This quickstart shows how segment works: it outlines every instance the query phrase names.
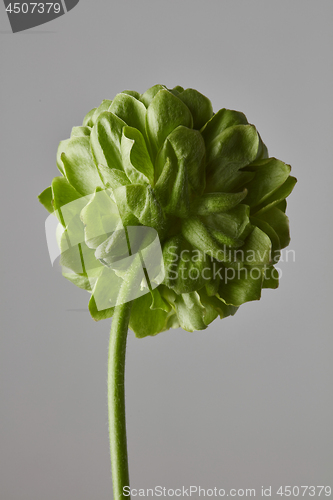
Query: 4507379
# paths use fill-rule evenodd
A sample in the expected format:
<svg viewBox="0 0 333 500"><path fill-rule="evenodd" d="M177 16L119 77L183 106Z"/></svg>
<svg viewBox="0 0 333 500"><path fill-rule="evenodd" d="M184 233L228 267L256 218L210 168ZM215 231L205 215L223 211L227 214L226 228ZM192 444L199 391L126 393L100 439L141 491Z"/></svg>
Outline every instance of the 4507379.
<svg viewBox="0 0 333 500"><path fill-rule="evenodd" d="M277 495L289 497L303 497L307 496L314 497L326 496L327 497L331 496L332 490L330 486L280 486L276 493Z"/></svg>
<svg viewBox="0 0 333 500"><path fill-rule="evenodd" d="M53 3L55 2L23 2L25 3L14 2L9 4L6 8L7 12L12 14L31 14L35 13L44 14L48 14L52 13L59 14L61 10L61 5L59 2Z"/></svg>

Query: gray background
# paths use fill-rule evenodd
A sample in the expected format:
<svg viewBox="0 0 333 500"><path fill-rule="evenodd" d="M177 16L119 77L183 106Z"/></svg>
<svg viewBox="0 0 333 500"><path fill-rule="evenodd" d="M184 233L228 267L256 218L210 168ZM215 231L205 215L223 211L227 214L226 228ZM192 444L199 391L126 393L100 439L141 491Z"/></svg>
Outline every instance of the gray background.
<svg viewBox="0 0 333 500"><path fill-rule="evenodd" d="M1 431L0 498L4 500L107 500L111 495L106 396L107 345L110 320L95 324L85 310L89 295L68 282L50 265L44 231L46 213L35 198L58 173L55 162L56 146L83 117L88 110L125 89L144 91L155 83L195 88L211 98L215 111L222 107L242 110L258 128L272 155L290 163L299 181L288 205L295 261L281 264L283 275L279 290L265 290L261 301L242 306L236 317L214 322L205 332L189 333L177 330L140 340L129 334L127 366L127 413L131 481L133 487L199 485L203 487L238 488L289 485L333 485L332 434L332 207L332 109L332 1L256 1L133 0L102 2L81 0L77 7L59 19L25 33L11 35L4 9L0 5L1 81L1 325Z"/></svg>

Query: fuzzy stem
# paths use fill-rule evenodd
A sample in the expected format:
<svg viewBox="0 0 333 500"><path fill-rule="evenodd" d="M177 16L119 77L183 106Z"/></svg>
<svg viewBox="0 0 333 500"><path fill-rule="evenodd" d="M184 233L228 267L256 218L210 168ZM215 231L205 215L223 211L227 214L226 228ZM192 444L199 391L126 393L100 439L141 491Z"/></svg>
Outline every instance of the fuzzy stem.
<svg viewBox="0 0 333 500"><path fill-rule="evenodd" d="M117 304L115 308L111 327L109 347L108 366L108 396L109 430L112 474L113 488L113 500L130 499L130 496L124 494L124 487L129 487L129 478L126 431L125 404L125 362L127 334L129 323L133 296L132 292L138 290L143 277L143 267L141 261L140 250L135 254L118 293ZM127 229L125 228L126 237L128 245L129 255L132 255ZM141 242L141 248L145 248L146 239L149 243L149 236L145 235L144 239Z"/></svg>
<svg viewBox="0 0 333 500"><path fill-rule="evenodd" d="M113 496L114 500L125 498L129 499L129 496L124 496L123 488L129 485L129 478L127 448L125 408L125 364L126 342L132 302L128 302L123 304L116 306L112 322L110 336L108 362L108 397L109 429L110 445L112 472L113 490Z"/></svg>

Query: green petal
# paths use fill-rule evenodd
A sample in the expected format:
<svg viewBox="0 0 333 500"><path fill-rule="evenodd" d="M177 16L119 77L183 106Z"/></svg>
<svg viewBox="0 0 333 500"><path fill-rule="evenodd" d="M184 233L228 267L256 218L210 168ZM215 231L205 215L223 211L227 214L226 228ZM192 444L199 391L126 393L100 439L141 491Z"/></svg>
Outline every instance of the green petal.
<svg viewBox="0 0 333 500"><path fill-rule="evenodd" d="M95 295L92 295L89 301L88 308L90 313L92 317L95 321L98 321L112 317L114 312L114 307L109 308L101 310L98 309L96 303L94 296Z"/></svg>
<svg viewBox="0 0 333 500"><path fill-rule="evenodd" d="M124 172L120 170L116 169L110 169L109 167L102 164L99 164L97 167L100 177L103 183L106 187L110 187L113 191L119 187L124 186L131 184L130 180L129 180Z"/></svg>
<svg viewBox="0 0 333 500"><path fill-rule="evenodd" d="M91 271L103 266L94 256L94 251L87 247L86 243L81 243L68 248L68 241L65 234L62 236L61 245L62 251L60 259L60 265L71 270L72 271L77 274L82 274L88 276Z"/></svg>
<svg viewBox="0 0 333 500"><path fill-rule="evenodd" d="M147 107L148 107L155 96L160 90L167 90L165 86L163 85L157 84L150 88L143 94L141 96L140 101Z"/></svg>
<svg viewBox="0 0 333 500"><path fill-rule="evenodd" d="M210 259L202 252L194 249L185 239L180 236L176 236L168 240L163 247L163 257L165 274L164 283L167 286L178 294L187 293L199 290L211 279L211 266Z"/></svg>
<svg viewBox="0 0 333 500"><path fill-rule="evenodd" d="M163 165L163 170L155 185L154 190L159 201L166 212L181 217L187 217L189 212L189 190L187 172L183 163L182 168L178 168L178 162L174 152L170 143L166 140L165 148L163 148L163 154L165 151L165 161ZM158 155L160 159L162 156Z"/></svg>
<svg viewBox="0 0 333 500"><path fill-rule="evenodd" d="M248 122L244 114L240 112L223 108L216 113L207 123L201 132L207 146L218 136L225 130L230 127L238 125L247 125Z"/></svg>
<svg viewBox="0 0 333 500"><path fill-rule="evenodd" d="M68 142L64 153L60 156L64 166L66 176L69 182L80 194L85 195L95 192L96 187L102 187L102 183L95 164L93 158L90 147L90 141L89 137L73 137Z"/></svg>
<svg viewBox="0 0 333 500"><path fill-rule="evenodd" d="M239 193L211 193L205 194L195 200L194 201L191 206L191 211L196 214L203 216L227 211L239 204L243 200L247 194L247 190L246 189Z"/></svg>
<svg viewBox="0 0 333 500"><path fill-rule="evenodd" d="M217 262L215 259L211 259L211 267L212 273L211 280L206 283L205 286L205 292L207 296L212 297L216 295L217 294L221 278L219 272L222 266L222 264Z"/></svg>
<svg viewBox="0 0 333 500"><path fill-rule="evenodd" d="M212 299L212 297L208 297L209 300L206 300L206 296L202 295L206 292L201 293L201 291L198 292L200 299L200 301L203 306L205 310L203 314L202 318L206 326L207 326L217 318L219 314L215 307L214 306ZM223 301L218 301L221 302L223 305ZM219 300L214 297L214 299ZM229 306L225 306L226 308Z"/></svg>
<svg viewBox="0 0 333 500"><path fill-rule="evenodd" d="M162 145L167 136L177 127L181 125L192 128L193 122L192 116L187 106L179 99L167 90L160 90L154 97L147 110L147 125L148 135L155 154Z"/></svg>
<svg viewBox="0 0 333 500"><path fill-rule="evenodd" d="M61 235L60 244L61 255L60 260L61 265L77 274L83 274L87 276L91 274L95 275L97 271L96 270L102 266L96 258L93 251L84 243L84 230L82 222L81 222L78 214L70 221L66 229Z"/></svg>
<svg viewBox="0 0 333 500"><path fill-rule="evenodd" d="M184 88L180 86L175 86L175 87L171 89L166 89L168 90L176 96L177 96L182 92L184 91Z"/></svg>
<svg viewBox="0 0 333 500"><path fill-rule="evenodd" d="M188 181L193 193L198 195L203 193L205 186L205 146L201 135L198 131L189 129L183 126L178 126L168 137L167 141L169 141L174 151L178 161L178 168L186 168L187 172Z"/></svg>
<svg viewBox="0 0 333 500"><path fill-rule="evenodd" d="M259 160L246 168L247 171L255 172L255 178L247 184L248 194L245 200L246 203L252 207L260 204L285 183L290 173L291 168L290 166L275 158L268 158L270 159Z"/></svg>
<svg viewBox="0 0 333 500"><path fill-rule="evenodd" d="M279 284L279 275L278 271L273 267L275 266L268 266L268 267L264 269L264 276L262 288L266 288L274 289L278 288Z"/></svg>
<svg viewBox="0 0 333 500"><path fill-rule="evenodd" d="M73 127L71 133L71 137L75 136L77 137L86 136L90 136L91 130L91 128L87 126L75 126L77 127Z"/></svg>
<svg viewBox="0 0 333 500"><path fill-rule="evenodd" d="M245 241L244 246L240 249L242 253L243 257L243 261L249 266L261 266L269 264L271 261L271 249L272 245L269 236L263 231L257 227L255 227Z"/></svg>
<svg viewBox="0 0 333 500"><path fill-rule="evenodd" d="M81 196L69 183L67 179L63 177L55 177L52 182L51 189L52 187L53 206L56 211L56 215L62 225L67 226L74 216L80 213L80 212L87 202L86 198Z"/></svg>
<svg viewBox="0 0 333 500"><path fill-rule="evenodd" d="M205 225L210 228L224 233L236 239L244 239L250 233L251 227L249 217L249 207L243 204L239 204L226 212L212 214L201 218Z"/></svg>
<svg viewBox="0 0 333 500"><path fill-rule="evenodd" d="M52 203L52 189L53 188L49 187L42 192L38 195L38 199L41 204L45 207L48 212L53 213L54 209Z"/></svg>
<svg viewBox="0 0 333 500"><path fill-rule="evenodd" d="M207 148L207 157L208 171L218 167L221 169L226 167L230 164L236 164L238 168L245 167L255 159L257 154L259 143L258 133L253 125L237 125L228 128L219 134L211 143Z"/></svg>
<svg viewBox="0 0 333 500"><path fill-rule="evenodd" d="M259 145L256 160L264 159L268 159L269 157L268 150L266 146L263 142L259 133L258 132L259 141Z"/></svg>
<svg viewBox="0 0 333 500"><path fill-rule="evenodd" d="M63 206L69 203L82 197L82 195L75 190L69 183L65 177L55 177L52 182L52 191L54 202L54 209L57 210Z"/></svg>
<svg viewBox="0 0 333 500"><path fill-rule="evenodd" d="M177 315L181 328L187 331L192 332L198 330L202 330L208 328L204 320L205 315L206 311L204 307L201 303L199 294L196 292L186 294L178 295L177 294L174 304Z"/></svg>
<svg viewBox="0 0 333 500"><path fill-rule="evenodd" d="M238 125L228 128L216 137L207 150L207 167L208 177L206 190L212 192L220 191L225 192L232 190L239 185L239 175L243 174L237 170L248 165L256 159L259 143L258 133L253 125Z"/></svg>
<svg viewBox="0 0 333 500"><path fill-rule="evenodd" d="M68 280L76 286L87 291L92 292L92 290L94 286L99 274L102 272L103 268L102 267L98 269L98 273L96 277L89 277L88 279L88 276L83 274L77 274L73 272L69 273L63 271L62 275Z"/></svg>
<svg viewBox="0 0 333 500"><path fill-rule="evenodd" d="M178 94L178 98L182 100L186 105L189 109L192 115L193 119L193 128L199 130L210 120L213 115L213 110L211 102L208 98L194 89L189 88Z"/></svg>
<svg viewBox="0 0 333 500"><path fill-rule="evenodd" d="M145 126L146 108L143 103L136 99L132 95L121 93L116 96L111 105L110 110L113 113L126 123L128 126L136 128L145 136L146 132L145 130Z"/></svg>
<svg viewBox="0 0 333 500"><path fill-rule="evenodd" d="M130 90L125 90L120 93L125 94L126 94L131 96L135 98L136 99L140 100L141 96L142 95L138 92Z"/></svg>
<svg viewBox="0 0 333 500"><path fill-rule="evenodd" d="M125 126L124 128L121 143L121 147L124 169L127 176L132 183L149 183L152 185L154 182L154 167L151 162L144 138L140 132L140 131L134 128Z"/></svg>
<svg viewBox="0 0 333 500"><path fill-rule="evenodd" d="M152 299L152 303L150 307L152 310L155 309L160 309L166 312L170 312L172 308L171 307L167 301L163 298L159 290L160 287L161 289L161 285L153 290L150 291L150 292Z"/></svg>
<svg viewBox="0 0 333 500"><path fill-rule="evenodd" d="M210 296L207 294L205 289L199 290L200 300L206 310L206 313L204 317L204 320L207 325L210 324L219 314L220 320L236 313L238 308L233 306L227 305L220 299L218 295Z"/></svg>
<svg viewBox="0 0 333 500"><path fill-rule="evenodd" d="M290 175L285 182L262 202L253 209L253 213L258 215L278 205L282 202L284 202L286 197L291 193L297 181L298 180ZM285 211L285 209L281 211Z"/></svg>
<svg viewBox="0 0 333 500"><path fill-rule="evenodd" d="M246 172L241 170L234 173L232 178L231 178L229 183L224 188L234 192L237 192L241 190L246 189L247 184L253 179L255 174L252 172ZM220 191L222 190L221 188Z"/></svg>
<svg viewBox="0 0 333 500"><path fill-rule="evenodd" d="M261 269L257 268L247 268L235 271L234 269L225 269L224 278L219 287L219 296L224 300L227 305L232 305L237 307L246 302L260 299L263 279L263 273Z"/></svg>
<svg viewBox="0 0 333 500"><path fill-rule="evenodd" d="M62 154L66 149L68 142L69 144L70 139L65 139L67 140L60 141L60 142L57 149L56 162L58 168L61 173L65 176L65 171L63 163L61 156Z"/></svg>
<svg viewBox="0 0 333 500"><path fill-rule="evenodd" d="M210 229L211 234L220 245L221 247L224 246L237 249L238 248L242 246L243 242L243 241L227 234L223 231L218 230Z"/></svg>
<svg viewBox="0 0 333 500"><path fill-rule="evenodd" d="M83 289L87 291L91 291L93 289L89 280L86 276L77 274L75 273L67 273L63 272L62 275L69 281L79 288Z"/></svg>
<svg viewBox="0 0 333 500"><path fill-rule="evenodd" d="M95 257L100 260L107 264L108 266L112 267L113 264L118 262L127 258L129 254L129 246L128 241L126 237L126 232L120 228L112 234L102 243L98 247L95 252ZM124 261L125 267L128 264Z"/></svg>
<svg viewBox="0 0 333 500"><path fill-rule="evenodd" d="M205 187L205 166L204 162L205 154L205 149L203 140L199 132L182 126L179 126L169 135L158 155L156 161L156 169L155 174L157 181L155 187L155 191L157 195L167 212L182 217L187 217L189 210L189 197L191 193L198 195L202 193Z"/></svg>
<svg viewBox="0 0 333 500"><path fill-rule="evenodd" d="M103 100L99 107L96 108L92 116L90 122L91 122L91 126L92 128L95 124L101 113L105 111L108 111L112 103L112 101L110 100Z"/></svg>
<svg viewBox="0 0 333 500"><path fill-rule="evenodd" d="M256 216L270 225L274 230L279 237L280 243L282 249L288 246L290 242L289 223L288 216L278 208L274 207L260 214L256 214Z"/></svg>
<svg viewBox="0 0 333 500"><path fill-rule="evenodd" d="M96 165L102 164L106 167L123 170L121 154L121 144L122 130L126 123L111 112L103 112L99 117L92 130L91 137L91 148L95 161Z"/></svg>
<svg viewBox="0 0 333 500"><path fill-rule="evenodd" d="M212 233L203 222L196 218L192 218L183 221L182 226L182 233L188 242L198 249L221 262L234 262L234 258L226 248L224 243L220 244L213 235ZM225 235L225 239L232 243L232 238L228 239Z"/></svg>
<svg viewBox="0 0 333 500"><path fill-rule="evenodd" d="M94 287L92 294L92 299L89 305L89 309L94 319L97 320L103 319L112 315L113 309L113 305L117 303L120 289L124 282L123 278L119 277L114 270L103 266L103 269ZM127 264L127 268L125 272L126 276L126 279L134 279L133 288L137 291L139 276L130 276L126 274L129 272L128 263ZM135 262L135 266L137 269L137 262Z"/></svg>
<svg viewBox="0 0 333 500"><path fill-rule="evenodd" d="M258 227L268 235L270 239L272 244L272 248L271 253L272 253L271 258L273 262L277 263L280 257L280 253L281 247L280 240L275 230L266 222L256 217L251 217L250 219L252 224Z"/></svg>
<svg viewBox="0 0 333 500"><path fill-rule="evenodd" d="M92 127L92 123L91 119L94 113L97 108L93 108L86 114L83 120L83 126L87 126Z"/></svg>
<svg viewBox="0 0 333 500"><path fill-rule="evenodd" d="M85 236L85 241L88 247L95 249L102 243L103 243L112 232L115 231L120 221L120 218L118 210L115 204L111 199L109 195L106 191L97 191L86 206L82 209L80 217L85 226L84 230Z"/></svg>
<svg viewBox="0 0 333 500"><path fill-rule="evenodd" d="M97 308L94 297L92 295L91 297L88 306L90 314L95 321L98 321L112 317L114 312L114 308L110 308L99 311Z"/></svg>
<svg viewBox="0 0 333 500"><path fill-rule="evenodd" d="M142 225L148 226L154 228L158 231L161 231L164 226L164 217L162 209L153 192L150 186L138 184L133 184L121 187L114 191L114 195L122 218L129 211L139 220Z"/></svg>
<svg viewBox="0 0 333 500"><path fill-rule="evenodd" d="M89 304L89 309L91 314L96 321L112 316L114 310L112 304L117 304L119 291L124 282L123 278L119 277L114 270L103 266L103 269L94 287L91 300ZM143 273L139 258L134 261L132 261L131 268L128 267L128 262L124 264L126 267L125 276L126 274L126 279L133 280L133 289L139 292L138 288ZM145 294L149 296L151 301L149 290ZM141 269L141 272L137 273L138 269ZM131 270L135 273L131 275Z"/></svg>
<svg viewBox="0 0 333 500"><path fill-rule="evenodd" d="M170 314L160 308L152 309L152 298L151 294L146 294L134 300L132 306L129 327L135 334L139 338L155 335L167 328L166 327L167 319Z"/></svg>
<svg viewBox="0 0 333 500"><path fill-rule="evenodd" d="M279 209L283 212L285 213L286 211L287 206L287 202L285 198L284 200L280 201L275 205L276 204L272 204L272 206L267 207L268 210L274 206ZM262 211L266 211L266 208L265 206L265 210ZM256 214L257 216L257 213Z"/></svg>

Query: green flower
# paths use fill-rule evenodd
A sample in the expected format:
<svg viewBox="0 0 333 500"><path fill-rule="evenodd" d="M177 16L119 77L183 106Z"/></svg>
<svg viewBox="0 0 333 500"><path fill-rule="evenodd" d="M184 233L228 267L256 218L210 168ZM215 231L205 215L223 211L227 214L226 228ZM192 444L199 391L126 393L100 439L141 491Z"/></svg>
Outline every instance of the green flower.
<svg viewBox="0 0 333 500"><path fill-rule="evenodd" d="M89 311L95 320L112 317L114 307L97 308L95 299L118 288L109 276L122 281L125 271L118 260L124 255L124 235L115 230L117 217L121 219L121 227L151 227L157 232L162 247L164 268L164 282L146 283L147 288L132 304L130 327L139 338L179 326L188 331L205 329L218 315L222 318L235 314L239 306L248 301L260 299L262 289L278 287L278 273L274 266L279 260L280 252L290 241L285 199L291 192L297 180L290 176L290 166L275 158L269 158L267 149L255 127L249 123L243 113L222 109L214 114L210 100L195 90L178 87L170 90L161 85L156 85L142 94L132 91L120 92L113 101L105 100L85 116L82 126L74 127L70 138L60 142L57 155L57 165L62 175L53 179L52 185L40 194L39 199L49 212L55 211L63 227L60 243L63 274L76 285L90 292ZM74 237L79 244L73 247L67 244Z"/></svg>

